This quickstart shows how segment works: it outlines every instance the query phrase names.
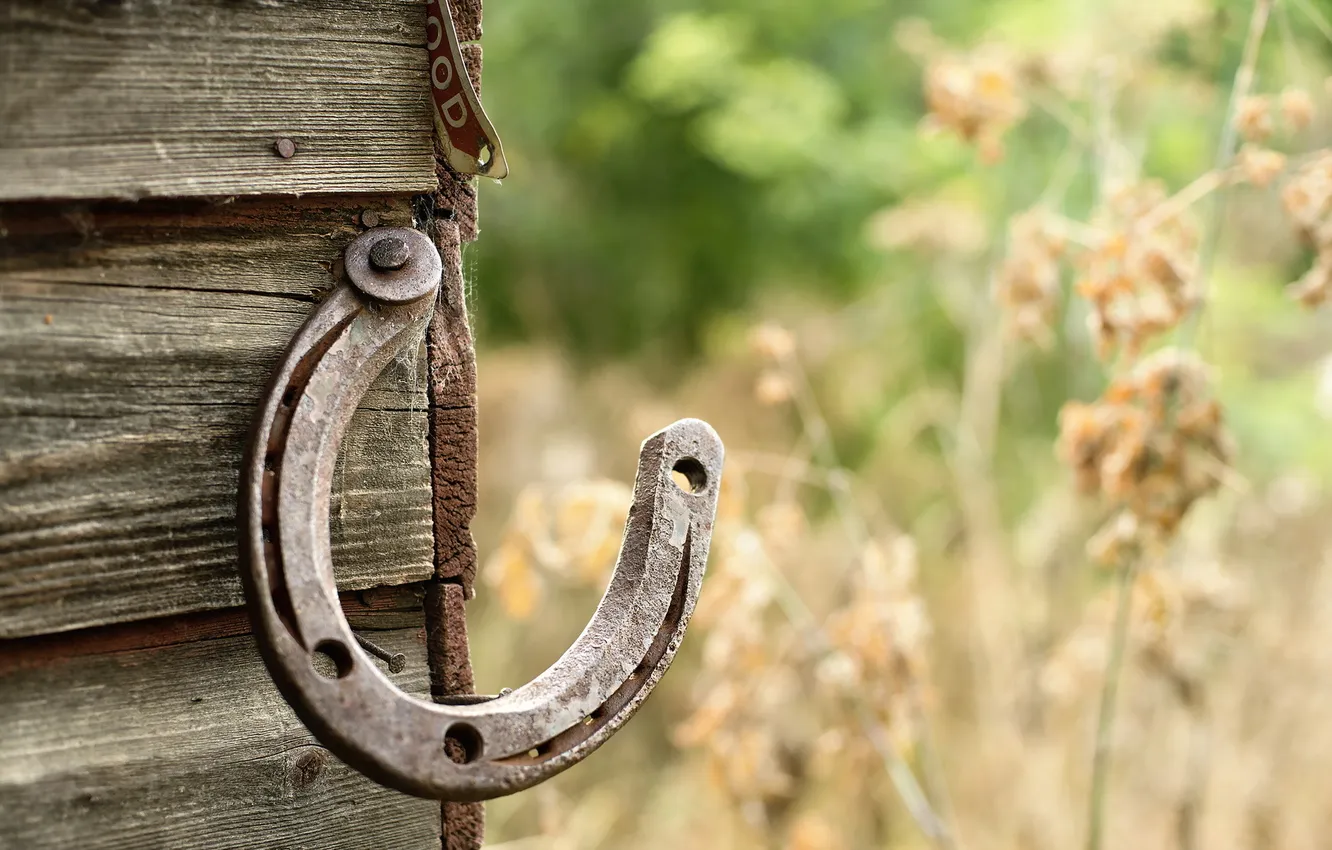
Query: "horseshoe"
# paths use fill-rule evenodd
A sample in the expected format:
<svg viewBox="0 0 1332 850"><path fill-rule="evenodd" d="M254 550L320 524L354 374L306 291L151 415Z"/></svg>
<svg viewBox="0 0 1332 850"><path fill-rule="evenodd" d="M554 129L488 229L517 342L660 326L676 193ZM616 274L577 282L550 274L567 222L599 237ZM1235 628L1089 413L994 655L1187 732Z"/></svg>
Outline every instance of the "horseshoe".
<svg viewBox="0 0 1332 850"><path fill-rule="evenodd" d="M375 228L361 235L345 251L346 280L316 308L292 341L259 408L243 467L239 509L241 573L248 606L263 659L280 692L319 741L345 762L384 785L421 797L462 802L490 799L530 787L577 763L606 741L639 707L672 662L696 603L706 563L723 463L723 445L711 427L700 420L681 420L650 436L643 444L622 547L607 590L585 630L553 665L526 685L495 698L467 704L438 704L401 693L361 649L340 607L332 569L329 524L330 487L341 437L363 393L394 357L420 342L440 285L443 262L430 237L409 228ZM329 676L313 663L319 653L334 662ZM455 759L446 753L445 740L455 743ZM681 473L689 486L677 486L673 472Z"/></svg>

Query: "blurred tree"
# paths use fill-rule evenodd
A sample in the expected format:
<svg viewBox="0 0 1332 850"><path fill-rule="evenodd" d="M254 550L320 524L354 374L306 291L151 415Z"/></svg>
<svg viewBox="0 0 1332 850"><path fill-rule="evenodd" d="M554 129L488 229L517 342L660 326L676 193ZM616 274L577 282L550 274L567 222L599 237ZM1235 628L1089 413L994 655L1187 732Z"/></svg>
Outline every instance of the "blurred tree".
<svg viewBox="0 0 1332 850"><path fill-rule="evenodd" d="M920 390L962 392L968 347L991 318L990 272L1005 248L1007 221L1043 198L1079 221L1096 205L1098 172L1107 162L1087 129L1095 126L1086 65L1091 57L1114 57L1118 69L1109 107L1113 129L1133 167L1177 191L1211 166L1252 3L1247 0L1160 0L1147 15L1140 0L1045 0L778 3L774 0L576 0L554 5L538 0L510 0L487 11L487 105L504 135L513 173L504 186L482 181L484 237L468 256L482 346L530 339L554 344L581 363L633 356L639 375L667 382L682 375L678 358L698 357L729 315L745 316L756 298L795 290L831 306L851 302L839 352L810 362L816 393L837 393L852 349L880 359L880 367L852 404L830 411L830 425L842 461L854 467L874 453L884 420L899 403ZM999 42L1023 54L1024 87L1040 95L1004 143L1003 161L983 167L975 150L950 136L921 134L923 68L898 41L900 22L920 15L943 41L965 49L981 41ZM1061 401L1097 394L1105 375L1088 352L1079 307L1069 305L1049 350L1015 349L1000 376L1008 385L996 439L1000 477L1020 491L1033 458L1047 459ZM1321 66L1329 44L1313 27L1296 26L1261 57L1259 79L1277 81ZM1257 280L1274 310L1287 311L1280 286L1294 271ZM1083 70L1068 80L1045 56L1069 58ZM1030 494L1013 492L1005 502L1020 511ZM1309 264L1297 256L1286 261L1292 270Z"/></svg>
<svg viewBox="0 0 1332 850"><path fill-rule="evenodd" d="M514 172L506 187L483 187L485 237L479 244L476 295L484 343L519 338L550 338L584 357L645 351L673 355L696 353L707 323L719 313L740 307L759 287L800 285L843 299L875 278L880 258L864 243L864 225L869 215L966 160L920 146L915 128L920 113L919 70L892 42L894 21L921 5L944 27L973 3L885 4L871 0L832 0L810 5L754 0L702 3L581 0L553 5L535 0L513 0L487 11L487 103L503 131Z"/></svg>

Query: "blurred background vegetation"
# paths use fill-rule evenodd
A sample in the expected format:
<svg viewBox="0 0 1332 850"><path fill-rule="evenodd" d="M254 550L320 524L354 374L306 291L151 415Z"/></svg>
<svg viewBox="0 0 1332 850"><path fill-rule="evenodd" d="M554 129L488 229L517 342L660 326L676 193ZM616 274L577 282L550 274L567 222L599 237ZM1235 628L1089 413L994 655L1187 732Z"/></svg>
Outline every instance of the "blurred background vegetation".
<svg viewBox="0 0 1332 850"><path fill-rule="evenodd" d="M1063 848L1084 844L1100 804L1105 847L1312 848L1325 846L1332 792L1322 778L1332 760L1332 563L1332 440L1332 320L1285 294L1316 258L1282 207L1282 185L1332 137L1327 101L1332 5L1326 0L1263 2L1251 85L1240 80L1257 18L1252 0L931 0L927 2L724 0L497 0L486 5L484 99L504 138L513 176L481 187L483 238L465 256L480 355L482 504L475 531L487 564L472 618L480 690L493 692L539 673L586 623L614 556L640 440L682 415L709 419L728 445L726 489L700 616L677 663L639 717L577 771L489 808L489 842L508 847ZM1229 169L1236 84L1273 98L1291 90L1309 94L1312 120L1259 141L1291 159L1272 184L1228 178L1187 208L1201 235L1194 272L1202 304L1164 338L1208 363L1235 450L1213 493L1191 509L1180 531L1130 566L1098 566L1085 550L1114 505L1078 492L1055 450L1064 404L1095 399L1130 363L1099 359L1068 264L1044 346L1013 338L994 294L1016 216L1040 204L1070 223L1096 223L1111 185L1154 178L1172 194ZM1021 110L979 142L931 125L925 82L934 64L995 50ZM1116 575L1132 577L1124 674L1113 673ZM1105 724L1106 680L1119 682L1115 723ZM1092 779L1098 738L1108 771L1104 788Z"/></svg>

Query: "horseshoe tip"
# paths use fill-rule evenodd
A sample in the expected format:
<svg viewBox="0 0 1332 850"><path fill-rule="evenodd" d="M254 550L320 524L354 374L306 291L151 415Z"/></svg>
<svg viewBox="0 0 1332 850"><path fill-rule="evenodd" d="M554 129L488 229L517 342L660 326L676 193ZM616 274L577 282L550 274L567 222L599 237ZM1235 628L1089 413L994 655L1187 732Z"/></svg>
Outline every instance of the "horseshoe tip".
<svg viewBox="0 0 1332 850"><path fill-rule="evenodd" d="M712 426L705 421L694 418L684 418L656 432L644 441L644 445L660 440L669 445L672 444L698 451L714 451L720 456L724 447L720 437Z"/></svg>

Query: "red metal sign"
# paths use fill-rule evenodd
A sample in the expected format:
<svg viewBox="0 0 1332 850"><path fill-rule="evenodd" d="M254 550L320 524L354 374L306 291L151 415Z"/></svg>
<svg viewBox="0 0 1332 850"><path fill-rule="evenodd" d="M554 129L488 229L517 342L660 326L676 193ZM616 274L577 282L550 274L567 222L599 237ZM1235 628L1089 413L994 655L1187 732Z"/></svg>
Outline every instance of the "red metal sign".
<svg viewBox="0 0 1332 850"><path fill-rule="evenodd" d="M446 142L449 164L458 172L480 174L500 179L507 175L508 169L499 137L485 113L474 90L464 62L447 0L429 0L426 32L430 59L430 74L434 119L439 137Z"/></svg>

